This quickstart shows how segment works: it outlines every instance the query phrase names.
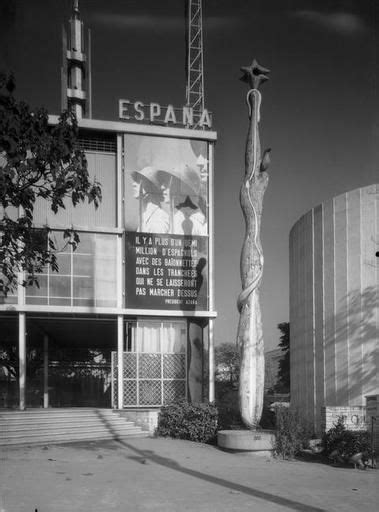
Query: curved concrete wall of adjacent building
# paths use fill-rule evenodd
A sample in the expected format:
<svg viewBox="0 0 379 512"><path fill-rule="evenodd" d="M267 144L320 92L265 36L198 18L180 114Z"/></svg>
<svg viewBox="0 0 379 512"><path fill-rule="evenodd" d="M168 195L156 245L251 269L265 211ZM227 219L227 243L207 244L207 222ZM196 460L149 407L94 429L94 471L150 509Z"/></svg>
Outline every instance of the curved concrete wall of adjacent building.
<svg viewBox="0 0 379 512"><path fill-rule="evenodd" d="M379 298L379 259L375 254L379 249L379 183L346 193L320 205L305 214L293 227L290 234L290 314L291 336L291 402L300 409L319 431L321 420L321 406L348 406L365 405L365 396L378 393L379 386L378 382Z"/></svg>

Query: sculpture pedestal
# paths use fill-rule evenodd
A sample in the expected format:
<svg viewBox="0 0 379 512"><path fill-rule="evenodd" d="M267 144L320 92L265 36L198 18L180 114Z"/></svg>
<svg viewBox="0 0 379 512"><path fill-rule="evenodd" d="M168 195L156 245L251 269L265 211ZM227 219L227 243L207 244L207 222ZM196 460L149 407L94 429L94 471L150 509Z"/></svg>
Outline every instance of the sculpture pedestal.
<svg viewBox="0 0 379 512"><path fill-rule="evenodd" d="M272 454L275 440L274 431L268 430L220 430L217 435L217 444L222 449L233 452L245 452L268 455Z"/></svg>

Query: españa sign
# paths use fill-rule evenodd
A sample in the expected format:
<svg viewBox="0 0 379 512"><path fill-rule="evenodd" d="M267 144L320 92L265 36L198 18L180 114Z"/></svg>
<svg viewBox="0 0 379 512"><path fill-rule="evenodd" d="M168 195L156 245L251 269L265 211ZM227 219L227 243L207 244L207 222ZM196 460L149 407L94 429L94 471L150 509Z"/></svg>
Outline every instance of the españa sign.
<svg viewBox="0 0 379 512"><path fill-rule="evenodd" d="M140 101L131 102L125 99L119 99L119 119L127 121L135 121L152 123L180 125L192 127L197 124L202 128L206 128L210 129L212 125L212 119L210 114L206 108L199 112L195 112L192 107L184 106L180 109L172 107L173 105L162 106L158 103L153 102L149 104L145 104Z"/></svg>
<svg viewBox="0 0 379 512"><path fill-rule="evenodd" d="M207 237L198 236L166 235L128 232L127 236L126 253L128 270L126 280L127 307L132 308L171 310L208 310L207 280L207 265L208 241Z"/></svg>

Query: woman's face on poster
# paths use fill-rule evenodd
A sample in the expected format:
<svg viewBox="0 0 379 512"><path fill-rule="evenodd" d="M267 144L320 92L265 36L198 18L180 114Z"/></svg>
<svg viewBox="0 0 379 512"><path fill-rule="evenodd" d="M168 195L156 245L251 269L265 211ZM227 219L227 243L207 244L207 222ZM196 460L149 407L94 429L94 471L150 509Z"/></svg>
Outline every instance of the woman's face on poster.
<svg viewBox="0 0 379 512"><path fill-rule="evenodd" d="M136 179L138 180L133 180L132 185L132 193L134 198L140 198L142 184L140 179Z"/></svg>
<svg viewBox="0 0 379 512"><path fill-rule="evenodd" d="M171 189L172 177L171 177L167 174L166 174L161 177L161 190L164 204L165 203L170 203L171 193Z"/></svg>

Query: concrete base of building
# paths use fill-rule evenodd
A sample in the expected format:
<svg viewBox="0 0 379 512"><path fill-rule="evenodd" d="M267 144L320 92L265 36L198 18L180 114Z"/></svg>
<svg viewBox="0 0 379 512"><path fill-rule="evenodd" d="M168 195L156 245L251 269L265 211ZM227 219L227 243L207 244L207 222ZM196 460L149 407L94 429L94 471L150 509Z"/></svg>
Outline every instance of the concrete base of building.
<svg viewBox="0 0 379 512"><path fill-rule="evenodd" d="M274 445L274 432L270 430L223 430L218 432L218 437L217 442L219 447L225 450L233 452L249 452L268 455L272 453Z"/></svg>
<svg viewBox="0 0 379 512"><path fill-rule="evenodd" d="M158 416L161 408L147 409L135 409L131 408L129 409L116 410L120 416L125 418L129 421L132 421L143 430L147 432L151 435L154 434L158 424Z"/></svg>

